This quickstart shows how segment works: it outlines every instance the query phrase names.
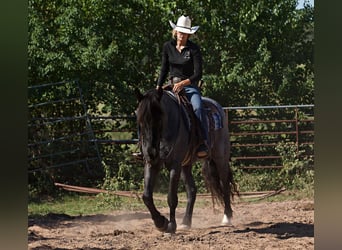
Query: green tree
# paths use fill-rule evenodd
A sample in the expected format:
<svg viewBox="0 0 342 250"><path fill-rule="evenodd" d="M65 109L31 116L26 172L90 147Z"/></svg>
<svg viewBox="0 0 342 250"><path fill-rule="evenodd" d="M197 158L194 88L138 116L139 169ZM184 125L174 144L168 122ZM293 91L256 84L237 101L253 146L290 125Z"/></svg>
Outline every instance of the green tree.
<svg viewBox="0 0 342 250"><path fill-rule="evenodd" d="M200 31L192 38L201 44L204 58L204 79L208 87L204 93L217 99L225 106L313 103L313 7L307 6L301 10L296 9L297 0L279 0L241 1L233 0L217 1L159 1L109 1L71 0L53 1L29 0L29 85L52 81L58 81L66 79L79 79L86 93L91 93L92 101L98 102L98 95L102 94L102 100L109 100L115 112L128 112L136 102L126 97L130 92L130 84L145 88L153 87L158 73L161 47L164 41L170 38L170 28L167 20L175 20L181 14L191 15L194 23L200 25ZM109 83L110 87L109 91L100 91L94 87L96 82Z"/></svg>
<svg viewBox="0 0 342 250"><path fill-rule="evenodd" d="M274 1L259 1L230 1L216 2L210 1L202 18L204 23L198 35L201 41L205 59L207 64L205 68L206 72L207 82L210 87L206 94L215 97L225 106L264 105L312 103L313 99L313 9L307 6L304 10L296 10L296 0Z"/></svg>

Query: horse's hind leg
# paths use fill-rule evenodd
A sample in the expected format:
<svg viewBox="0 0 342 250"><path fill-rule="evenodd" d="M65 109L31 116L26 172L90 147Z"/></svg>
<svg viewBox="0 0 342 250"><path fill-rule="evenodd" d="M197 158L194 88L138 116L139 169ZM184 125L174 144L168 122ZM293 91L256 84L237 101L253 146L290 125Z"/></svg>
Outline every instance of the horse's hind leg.
<svg viewBox="0 0 342 250"><path fill-rule="evenodd" d="M216 178L215 182L218 182L219 186L217 186L218 190L218 195L220 195L224 203L224 213L221 225L232 225L231 220L233 216L233 209L232 211L230 200L231 194L230 190L231 190L229 175L229 166L227 166L225 162L224 157L217 157L212 159L211 159L209 163L209 167L211 171L215 172L214 169L218 172L214 176L215 180Z"/></svg>
<svg viewBox="0 0 342 250"><path fill-rule="evenodd" d="M191 227L192 221L192 217L194 205L196 198L197 189L195 183L191 170L192 166L191 165L182 167L182 178L184 182L186 190L187 196L187 202L185 214L183 218L182 225L181 223L180 228L187 229Z"/></svg>
<svg viewBox="0 0 342 250"><path fill-rule="evenodd" d="M152 218L157 229L163 232L167 231L168 221L164 216L163 217L160 213L156 208L154 204L153 197L153 189L155 184L157 173L158 175L159 169L154 167L153 167L149 164L145 164L144 171L144 192L142 197L145 205L146 205L150 212Z"/></svg>
<svg viewBox="0 0 342 250"><path fill-rule="evenodd" d="M225 205L223 218L221 224L221 225L225 225L230 226L232 225L232 218L233 212L231 207L230 194L230 186L231 185L227 184L225 189L224 192L224 201Z"/></svg>
<svg viewBox="0 0 342 250"><path fill-rule="evenodd" d="M232 221L231 223L233 212L231 206L231 190L229 174L229 165L228 167L223 159L216 162L215 166L216 165L218 173L220 185L222 192L224 204L224 215L222 220L221 225L232 225Z"/></svg>

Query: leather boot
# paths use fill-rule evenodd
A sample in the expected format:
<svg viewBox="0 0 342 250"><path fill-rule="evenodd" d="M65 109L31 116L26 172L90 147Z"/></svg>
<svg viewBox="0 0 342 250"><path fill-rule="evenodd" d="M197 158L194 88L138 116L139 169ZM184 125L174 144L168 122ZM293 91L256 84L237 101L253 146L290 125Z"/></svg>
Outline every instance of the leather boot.
<svg viewBox="0 0 342 250"><path fill-rule="evenodd" d="M200 145L197 150L197 157L201 159L208 157L208 148L206 144L207 143L204 143Z"/></svg>

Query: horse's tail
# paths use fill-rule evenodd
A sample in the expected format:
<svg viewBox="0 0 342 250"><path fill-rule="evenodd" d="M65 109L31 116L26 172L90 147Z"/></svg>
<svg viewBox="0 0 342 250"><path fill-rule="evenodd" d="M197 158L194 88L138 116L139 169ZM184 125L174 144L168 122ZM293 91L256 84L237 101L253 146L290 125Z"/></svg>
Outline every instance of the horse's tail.
<svg viewBox="0 0 342 250"><path fill-rule="evenodd" d="M205 161L203 164L202 168L202 172L205 182L206 186L208 190L211 194L213 199L213 202L217 201L223 205L224 205L224 190L222 189L222 185L220 185L221 179L217 170L217 166L213 160L209 160L211 161ZM235 194L239 195L238 189L236 184L234 180L233 173L228 163L228 175L226 181L227 179L227 188L229 188L229 194L232 200L233 200Z"/></svg>

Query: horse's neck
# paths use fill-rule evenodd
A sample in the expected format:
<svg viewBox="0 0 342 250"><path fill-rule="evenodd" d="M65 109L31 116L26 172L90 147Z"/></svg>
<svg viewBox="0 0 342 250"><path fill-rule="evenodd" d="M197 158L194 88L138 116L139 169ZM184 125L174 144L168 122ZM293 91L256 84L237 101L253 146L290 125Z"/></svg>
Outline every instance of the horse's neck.
<svg viewBox="0 0 342 250"><path fill-rule="evenodd" d="M171 96L167 95L166 95L162 97L161 104L164 111L163 131L163 135L166 139L170 140L175 138L179 131L181 124L180 115L181 108L176 101Z"/></svg>

